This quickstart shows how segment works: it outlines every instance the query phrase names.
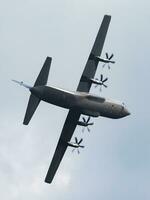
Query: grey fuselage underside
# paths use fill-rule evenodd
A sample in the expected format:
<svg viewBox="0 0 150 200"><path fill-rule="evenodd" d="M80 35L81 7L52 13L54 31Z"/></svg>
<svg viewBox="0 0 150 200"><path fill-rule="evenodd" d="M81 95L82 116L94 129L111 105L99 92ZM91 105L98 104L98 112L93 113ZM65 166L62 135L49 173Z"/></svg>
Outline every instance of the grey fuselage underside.
<svg viewBox="0 0 150 200"><path fill-rule="evenodd" d="M126 116L129 114L126 108L121 104L114 103L114 102L101 97L92 95L88 93L80 92L71 92L57 88L53 87L43 86L38 86L30 89L31 93L40 99L46 102L68 109L74 109L79 110L80 113L83 114L90 116L95 117L101 116L116 119L121 118Z"/></svg>

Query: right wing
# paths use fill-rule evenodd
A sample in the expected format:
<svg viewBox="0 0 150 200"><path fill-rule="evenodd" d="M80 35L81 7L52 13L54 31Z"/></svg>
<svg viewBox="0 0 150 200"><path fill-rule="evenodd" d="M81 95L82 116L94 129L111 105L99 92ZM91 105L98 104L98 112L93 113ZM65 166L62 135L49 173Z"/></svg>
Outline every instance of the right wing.
<svg viewBox="0 0 150 200"><path fill-rule="evenodd" d="M68 146L67 142L68 143L70 141L75 129L80 116L80 113L78 111L74 110L70 110L67 116L62 132L56 148L54 155L52 160L44 182L51 183L58 168L61 161Z"/></svg>
<svg viewBox="0 0 150 200"><path fill-rule="evenodd" d="M84 92L89 92L90 88L91 88L92 82L89 80L94 78L97 68L99 60L95 59L96 56L101 56L101 54L105 40L109 25L111 18L111 16L105 15L100 28L97 35L96 39L90 54L84 70L80 80L79 84L77 88L77 91Z"/></svg>

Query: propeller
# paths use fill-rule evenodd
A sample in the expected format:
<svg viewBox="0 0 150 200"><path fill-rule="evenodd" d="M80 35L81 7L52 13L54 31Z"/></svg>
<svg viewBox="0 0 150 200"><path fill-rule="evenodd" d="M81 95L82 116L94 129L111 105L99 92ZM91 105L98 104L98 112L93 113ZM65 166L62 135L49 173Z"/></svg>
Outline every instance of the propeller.
<svg viewBox="0 0 150 200"><path fill-rule="evenodd" d="M89 132L90 132L90 128L88 126L95 124L93 122L89 123L91 117L89 116L87 119L87 121L83 116L82 118L85 125L84 126L82 130L83 133L85 129L85 127L86 127L88 131Z"/></svg>
<svg viewBox="0 0 150 200"><path fill-rule="evenodd" d="M22 86L26 88L31 89L32 87L28 85L23 83L23 81L20 81L22 82L15 80L11 80L14 82L20 85L21 86Z"/></svg>
<svg viewBox="0 0 150 200"><path fill-rule="evenodd" d="M115 62L116 61L112 61L112 59L114 56L114 54L111 54L109 57L108 53L104 54L106 55L106 58L108 62L106 62L103 66L104 68L107 63L108 63L108 69L110 69L110 67L109 63L110 63L114 64Z"/></svg>
<svg viewBox="0 0 150 200"><path fill-rule="evenodd" d="M107 78L104 79L102 74L101 73L99 80L98 78L94 79L97 80L99 83L95 85L95 89L99 84L100 86L100 93L102 90L102 86L104 86L106 88L109 86L105 85L105 82L109 79Z"/></svg>
<svg viewBox="0 0 150 200"><path fill-rule="evenodd" d="M75 141L76 147L71 151L74 152L76 148L79 155L80 152L78 148L81 147L79 148L84 148L84 146L79 144L81 144L82 143L83 139L82 138L78 141L77 137L75 137Z"/></svg>
<svg viewBox="0 0 150 200"><path fill-rule="evenodd" d="M107 52L106 54L106 58L109 60L111 60L114 56L114 54L111 54L110 58Z"/></svg>

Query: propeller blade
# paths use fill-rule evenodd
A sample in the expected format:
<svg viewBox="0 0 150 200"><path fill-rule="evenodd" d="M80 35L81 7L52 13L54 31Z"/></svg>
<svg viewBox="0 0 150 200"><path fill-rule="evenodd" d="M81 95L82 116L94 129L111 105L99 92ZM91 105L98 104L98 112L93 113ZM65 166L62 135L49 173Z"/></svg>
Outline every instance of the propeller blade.
<svg viewBox="0 0 150 200"><path fill-rule="evenodd" d="M82 137L78 143L79 146L83 140Z"/></svg>
<svg viewBox="0 0 150 200"><path fill-rule="evenodd" d="M72 154L75 150L75 147L72 151Z"/></svg>
<svg viewBox="0 0 150 200"><path fill-rule="evenodd" d="M100 84L100 93L102 90L102 86Z"/></svg>
<svg viewBox="0 0 150 200"><path fill-rule="evenodd" d="M104 68L106 64L106 62L102 67Z"/></svg>
<svg viewBox="0 0 150 200"><path fill-rule="evenodd" d="M109 59L109 56L107 52L106 54L106 58Z"/></svg>
<svg viewBox="0 0 150 200"><path fill-rule="evenodd" d="M84 122L85 124L86 122L86 120L83 116L82 118Z"/></svg>
<svg viewBox="0 0 150 200"><path fill-rule="evenodd" d="M109 79L107 78L105 78L102 82L104 83L105 82Z"/></svg>
<svg viewBox="0 0 150 200"><path fill-rule="evenodd" d="M115 61L110 61L110 63L115 64Z"/></svg>
<svg viewBox="0 0 150 200"><path fill-rule="evenodd" d="M103 81L103 75L101 73L100 77L100 81Z"/></svg>
<svg viewBox="0 0 150 200"><path fill-rule="evenodd" d="M80 145L82 146L79 147L84 148L85 146Z"/></svg>
<svg viewBox="0 0 150 200"><path fill-rule="evenodd" d="M75 138L75 143L79 144L78 143L78 140L76 136Z"/></svg>
<svg viewBox="0 0 150 200"><path fill-rule="evenodd" d="M85 127L82 128L82 133L84 133Z"/></svg>
<svg viewBox="0 0 150 200"><path fill-rule="evenodd" d="M90 128L88 126L87 128L88 132L90 132Z"/></svg>
<svg viewBox="0 0 150 200"><path fill-rule="evenodd" d="M94 122L90 122L92 123L88 123L88 125L94 125Z"/></svg>
<svg viewBox="0 0 150 200"><path fill-rule="evenodd" d="M89 116L86 123L87 123L87 125L90 120L90 116Z"/></svg>
<svg viewBox="0 0 150 200"><path fill-rule="evenodd" d="M104 84L103 85L106 89L108 86Z"/></svg>
<svg viewBox="0 0 150 200"><path fill-rule="evenodd" d="M80 153L79 149L78 148L77 151L79 155Z"/></svg>
<svg viewBox="0 0 150 200"><path fill-rule="evenodd" d="M114 56L114 54L112 54L109 58L110 61Z"/></svg>

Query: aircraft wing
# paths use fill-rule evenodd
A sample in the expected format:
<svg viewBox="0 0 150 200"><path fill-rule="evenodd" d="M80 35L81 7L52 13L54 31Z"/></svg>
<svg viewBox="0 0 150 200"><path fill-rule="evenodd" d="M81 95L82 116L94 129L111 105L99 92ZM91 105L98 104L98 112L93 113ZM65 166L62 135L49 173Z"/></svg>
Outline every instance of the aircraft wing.
<svg viewBox="0 0 150 200"><path fill-rule="evenodd" d="M62 159L66 150L68 145L67 143L70 141L75 129L80 116L80 113L78 111L74 110L70 110L68 114L64 125L63 128L62 132L57 145L54 155L52 160L44 182L51 183L57 170Z"/></svg>
<svg viewBox="0 0 150 200"><path fill-rule="evenodd" d="M88 59L84 70L80 80L79 84L77 88L77 91L85 92L89 92L90 88L91 88L92 82L91 83L90 79L94 78L97 69L98 63L99 62L95 59L93 59L97 56L101 56L101 54L105 40L109 25L111 18L111 16L105 15L102 22L101 26L98 32L97 36L90 54Z"/></svg>

